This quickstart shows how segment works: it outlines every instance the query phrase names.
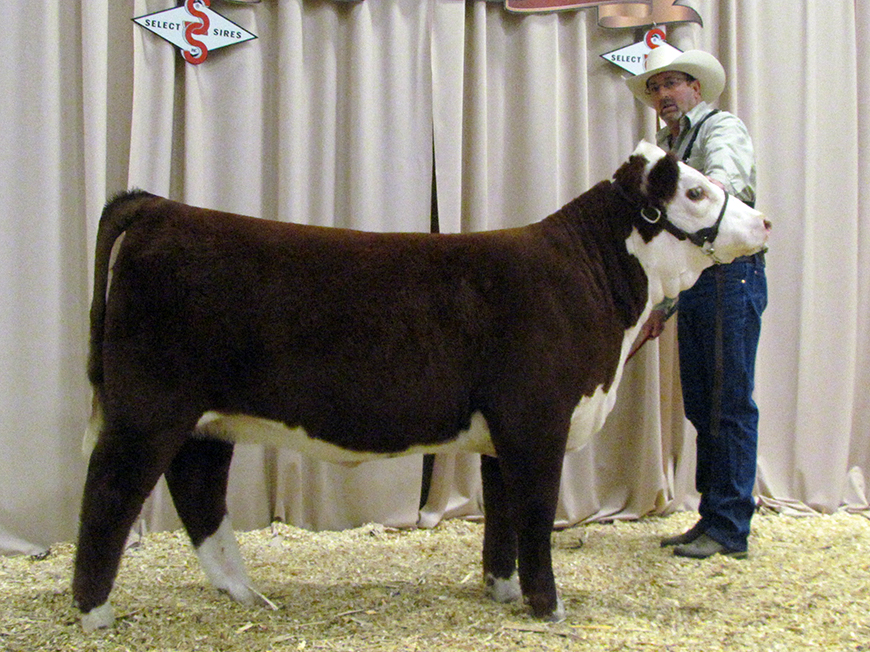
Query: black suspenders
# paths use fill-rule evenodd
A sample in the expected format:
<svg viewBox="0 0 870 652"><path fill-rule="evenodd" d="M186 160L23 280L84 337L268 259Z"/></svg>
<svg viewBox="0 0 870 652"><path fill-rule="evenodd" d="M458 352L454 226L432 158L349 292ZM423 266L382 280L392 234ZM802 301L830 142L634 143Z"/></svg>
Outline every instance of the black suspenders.
<svg viewBox="0 0 870 652"><path fill-rule="evenodd" d="M717 109L713 109L700 120L695 126L691 137L682 158L682 162L688 162L688 160L691 155L694 144L699 132L700 128L704 123L708 119L720 111Z"/></svg>

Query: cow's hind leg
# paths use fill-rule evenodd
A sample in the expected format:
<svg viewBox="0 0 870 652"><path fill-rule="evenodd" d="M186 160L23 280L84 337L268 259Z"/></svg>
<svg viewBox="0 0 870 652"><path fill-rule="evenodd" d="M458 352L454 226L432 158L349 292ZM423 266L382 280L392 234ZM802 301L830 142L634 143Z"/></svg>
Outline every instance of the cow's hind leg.
<svg viewBox="0 0 870 652"><path fill-rule="evenodd" d="M171 459L176 445L172 437L153 437L122 427L108 427L101 435L91 455L83 496L78 541L74 565L73 596L76 604L82 613L82 626L87 631L110 626L114 620L109 598L129 531L141 510L143 504Z"/></svg>
<svg viewBox="0 0 870 652"><path fill-rule="evenodd" d="M227 592L233 599L241 603L251 605L263 602L264 598L254 589L247 575L235 536L227 514L226 498L229 470L233 452L233 444L215 439L195 436L188 439L177 453L166 472L166 479L177 511L191 540L202 567L212 585L219 590Z"/></svg>
<svg viewBox="0 0 870 652"><path fill-rule="evenodd" d="M485 454L481 459L481 470L485 516L483 550L483 569L486 592L494 601L503 603L518 600L522 597L516 566L517 554L517 535L510 510L498 460Z"/></svg>

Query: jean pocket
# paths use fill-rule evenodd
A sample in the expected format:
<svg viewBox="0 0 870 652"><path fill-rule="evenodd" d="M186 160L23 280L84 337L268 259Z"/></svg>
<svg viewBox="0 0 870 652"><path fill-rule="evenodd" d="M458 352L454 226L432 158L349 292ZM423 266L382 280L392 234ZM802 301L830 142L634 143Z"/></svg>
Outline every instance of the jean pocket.
<svg viewBox="0 0 870 652"><path fill-rule="evenodd" d="M752 270L746 280L747 289L750 301L759 315L766 309L768 302L767 284L765 270L761 267Z"/></svg>

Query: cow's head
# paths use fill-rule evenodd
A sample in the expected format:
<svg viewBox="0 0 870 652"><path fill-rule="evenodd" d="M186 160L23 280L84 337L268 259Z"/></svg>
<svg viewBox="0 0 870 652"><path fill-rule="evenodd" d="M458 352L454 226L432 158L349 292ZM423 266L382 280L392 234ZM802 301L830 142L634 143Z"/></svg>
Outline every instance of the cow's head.
<svg viewBox="0 0 870 652"><path fill-rule="evenodd" d="M759 252L765 247L771 226L762 213L731 196L704 175L652 144L641 142L627 163L616 172L614 185L626 201L634 205L633 230L627 244L629 249L640 261L650 280L652 299L659 300L659 294L675 297L679 292L690 287L705 268L716 263L728 263L738 257Z"/></svg>

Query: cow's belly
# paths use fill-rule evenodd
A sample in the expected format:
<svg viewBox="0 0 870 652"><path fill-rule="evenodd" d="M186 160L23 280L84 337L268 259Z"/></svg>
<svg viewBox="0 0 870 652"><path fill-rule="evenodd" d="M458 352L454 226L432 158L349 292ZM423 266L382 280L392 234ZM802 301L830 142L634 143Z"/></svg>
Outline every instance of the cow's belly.
<svg viewBox="0 0 870 652"><path fill-rule="evenodd" d="M296 450L310 457L344 465L354 465L371 460L405 455L462 452L496 455L487 422L480 412L475 412L472 416L470 427L458 433L455 438L437 445L417 445L400 452L385 453L350 450L320 439L310 437L303 427L291 427L277 421L246 415L228 415L207 411L200 420L196 429L199 434L239 443L257 443ZM585 445L602 426L614 402L614 391L605 393L600 387L592 397L584 397L574 410L568 435L567 450L575 450Z"/></svg>
<svg viewBox="0 0 870 652"><path fill-rule="evenodd" d="M302 427L290 427L283 423L259 417L235 414L231 415L208 411L200 419L195 430L202 435L240 443L257 443L293 449L313 458L350 466L371 460L409 455L454 452L468 452L496 456L487 422L480 412L473 413L468 429L458 432L454 438L436 445L415 445L403 451L389 453L346 449L324 440L313 438ZM619 366L608 391L599 386L592 396L583 397L572 413L566 447L568 451L580 449L600 430L613 407L628 351L649 309L646 310L639 324L625 333Z"/></svg>
<svg viewBox="0 0 870 652"><path fill-rule="evenodd" d="M409 455L449 452L471 452L489 455L495 455L488 427L481 413L475 412L472 416L469 428L457 433L455 438L437 445L416 445L403 451L386 453L350 450L320 439L312 438L302 427L290 427L280 422L247 415L228 415L215 412L206 412L199 421L196 430L201 434L238 443L257 443L293 449L313 458L350 466L371 460Z"/></svg>

